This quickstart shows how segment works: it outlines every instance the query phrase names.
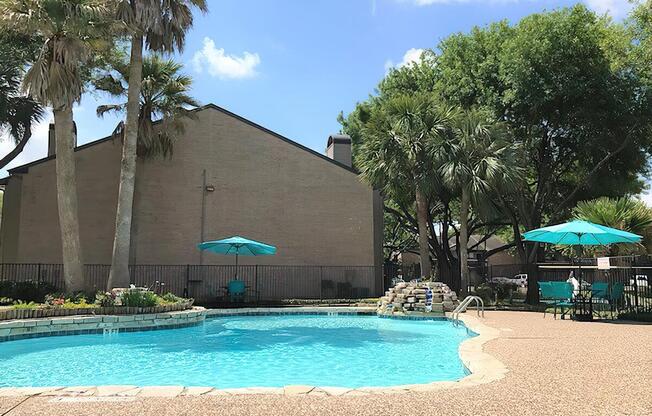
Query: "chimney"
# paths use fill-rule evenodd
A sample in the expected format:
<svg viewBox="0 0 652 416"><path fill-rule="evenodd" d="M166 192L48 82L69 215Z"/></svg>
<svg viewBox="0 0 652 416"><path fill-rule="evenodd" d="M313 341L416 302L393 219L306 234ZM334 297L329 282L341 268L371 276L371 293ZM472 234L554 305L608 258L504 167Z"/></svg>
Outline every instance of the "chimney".
<svg viewBox="0 0 652 416"><path fill-rule="evenodd" d="M327 144L326 155L330 158L340 163L349 167L353 167L352 166L351 140L350 136L341 134L335 134L330 136L329 136Z"/></svg>
<svg viewBox="0 0 652 416"><path fill-rule="evenodd" d="M47 157L54 156L56 152L56 142L55 129L55 125L52 121L49 125L48 138L48 142ZM77 131L76 124L77 123L73 122L74 146L77 147Z"/></svg>
<svg viewBox="0 0 652 416"><path fill-rule="evenodd" d="M47 155L48 157L56 155L55 154L56 145L55 132L55 127L54 123L49 123L48 140Z"/></svg>

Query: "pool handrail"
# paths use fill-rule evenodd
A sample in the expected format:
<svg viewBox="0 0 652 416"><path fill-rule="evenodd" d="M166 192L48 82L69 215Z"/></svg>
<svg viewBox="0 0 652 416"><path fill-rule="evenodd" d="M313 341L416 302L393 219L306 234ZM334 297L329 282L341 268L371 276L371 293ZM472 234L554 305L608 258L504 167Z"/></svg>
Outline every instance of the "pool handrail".
<svg viewBox="0 0 652 416"><path fill-rule="evenodd" d="M454 309L451 315L452 321L455 326L459 325L459 314L465 311L471 302L475 301L477 312L478 317L484 318L484 301L479 296L469 295Z"/></svg>

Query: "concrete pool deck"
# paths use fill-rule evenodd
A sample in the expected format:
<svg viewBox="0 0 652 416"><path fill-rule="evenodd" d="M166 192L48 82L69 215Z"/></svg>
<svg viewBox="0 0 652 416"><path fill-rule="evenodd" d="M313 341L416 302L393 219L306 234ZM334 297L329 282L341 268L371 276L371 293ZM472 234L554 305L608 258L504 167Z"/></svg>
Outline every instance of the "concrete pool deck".
<svg viewBox="0 0 652 416"><path fill-rule="evenodd" d="M561 414L652 415L652 326L620 323L585 323L555 320L537 313L511 312L488 312L482 323L488 327L490 337L479 351L507 367L501 378L488 383L482 380L453 388L443 385L435 389L405 388L390 392L372 389L366 392L332 391L330 396L312 388L298 386L285 391L286 395L222 391L218 393L200 389L166 388L144 388L134 395L98 397L99 391L81 387L64 389L32 396L0 397L0 415L46 415L59 414L116 415L183 415L188 414L217 415L326 414L330 415L441 414L505 414L532 415ZM459 348L464 362L464 344ZM164 396L183 394L177 398ZM122 387L126 394L130 387Z"/></svg>

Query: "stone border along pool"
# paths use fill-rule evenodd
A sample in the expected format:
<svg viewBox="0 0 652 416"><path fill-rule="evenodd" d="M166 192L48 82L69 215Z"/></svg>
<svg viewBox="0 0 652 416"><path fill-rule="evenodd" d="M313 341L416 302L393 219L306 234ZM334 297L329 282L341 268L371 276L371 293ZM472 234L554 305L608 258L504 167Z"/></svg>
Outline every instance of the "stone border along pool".
<svg viewBox="0 0 652 416"><path fill-rule="evenodd" d="M0 342L29 338L52 336L123 332L178 328L188 326L197 325L204 321L206 314L206 309L199 307L194 307L188 310L148 314L126 315L94 315L76 316L0 321Z"/></svg>
<svg viewBox="0 0 652 416"><path fill-rule="evenodd" d="M353 388L294 385L282 387L259 387L224 389L207 387L159 386L142 387L127 385L104 386L42 387L0 387L0 396L45 396L58 397L64 400L89 400L93 397L108 398L119 401L137 397L168 397L209 395L214 396L256 394L268 394L322 396L356 396L376 394L390 394L434 391L452 388L464 388L493 382L504 378L508 370L503 363L482 350L484 344L498 337L500 330L484 325L479 318L469 315L460 316L466 327L478 335L461 342L459 349L460 358L471 374L457 381L440 381L424 384ZM332 314L375 315L375 307L307 307L273 308L209 309L195 307L191 310L160 314L121 316L87 316L0 322L0 342L17 339L47 336L113 332L122 332L176 328L200 324L208 317L245 315L300 314L328 315ZM445 319L441 317L424 317L420 319ZM410 315L407 319L419 319ZM388 317L382 319L397 319Z"/></svg>

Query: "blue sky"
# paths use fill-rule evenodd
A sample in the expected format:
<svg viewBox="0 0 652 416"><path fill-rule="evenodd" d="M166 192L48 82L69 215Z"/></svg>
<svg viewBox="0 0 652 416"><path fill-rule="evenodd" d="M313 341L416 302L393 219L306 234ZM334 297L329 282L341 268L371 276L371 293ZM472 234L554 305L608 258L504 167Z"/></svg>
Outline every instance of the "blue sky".
<svg viewBox="0 0 652 416"><path fill-rule="evenodd" d="M531 13L574 4L575 1L531 0L220 0L209 0L210 13L204 16L197 15L195 25L188 35L186 49L177 58L185 64L185 72L194 78L193 95L202 103L215 103L322 153L329 134L339 130L336 118L340 111L348 112L369 95L390 66L398 65L419 55L418 49L433 47L447 35L506 18L512 23ZM88 93L83 99L75 114L81 144L106 136L111 132L119 120L114 117L99 120L95 115L96 106L107 101L104 96ZM47 117L35 130L34 136L24 152L10 167L46 156ZM609 12L618 19L626 15L629 7L627 0L586 0L585 4L601 13ZM12 146L5 141L0 146L0 154L6 153Z"/></svg>

